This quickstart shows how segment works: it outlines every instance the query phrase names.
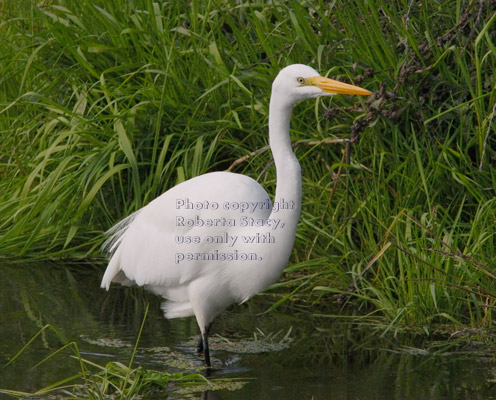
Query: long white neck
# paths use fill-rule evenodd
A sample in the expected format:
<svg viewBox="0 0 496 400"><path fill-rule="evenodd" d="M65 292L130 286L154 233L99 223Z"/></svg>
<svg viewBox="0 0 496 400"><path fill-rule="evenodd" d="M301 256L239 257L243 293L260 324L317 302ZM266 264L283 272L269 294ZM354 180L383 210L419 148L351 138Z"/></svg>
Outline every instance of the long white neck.
<svg viewBox="0 0 496 400"><path fill-rule="evenodd" d="M289 259L292 250L301 208L301 177L300 166L297 159L292 150L289 133L290 118L293 104L289 104L284 97L273 92L271 97L269 119L269 140L275 163L277 178L276 192L273 205L279 205L277 212L274 207L268 219L280 222L275 230L272 225L256 228L256 232L271 238L270 242L261 247L259 251L263 261L252 264L249 269L242 264L233 264L240 267L231 269L236 285L236 295L239 301L244 301L260 291L264 290L279 278ZM281 205L291 205L282 210Z"/></svg>
<svg viewBox="0 0 496 400"><path fill-rule="evenodd" d="M277 93L272 93L270 104L269 123L269 141L275 164L277 177L276 192L274 200L274 205L278 205L280 209L276 212L273 210L269 218L272 219L280 219L284 226L278 233L278 240L285 244L288 258L291 251L295 236L301 208L302 185L301 178L301 171L299 163L292 149L289 132L291 115L293 104L288 102L284 95ZM286 205L290 207L286 209L280 208Z"/></svg>

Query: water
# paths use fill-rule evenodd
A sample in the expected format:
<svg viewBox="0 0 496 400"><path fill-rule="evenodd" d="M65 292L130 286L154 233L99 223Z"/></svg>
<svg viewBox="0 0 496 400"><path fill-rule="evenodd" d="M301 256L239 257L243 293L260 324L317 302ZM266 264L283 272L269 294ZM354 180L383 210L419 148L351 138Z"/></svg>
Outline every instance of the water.
<svg viewBox="0 0 496 400"><path fill-rule="evenodd" d="M315 399L496 399L496 363L495 352L470 336L461 341L419 337L403 335L381 337L374 325L313 316L309 306L304 310L286 308L278 312L262 313L276 300L269 295L263 295L227 311L215 321L212 331L212 359L215 369L211 377L238 378L245 382L241 389L202 393L183 393L179 387L171 387L156 398L181 399ZM167 321L162 316L159 299L139 289L113 287L109 293L98 288L103 270L87 266L60 267L46 264L33 266L0 266L0 364L4 364L44 326L50 324L58 333L46 329L14 363L0 370L0 388L32 392L79 372L78 366L69 347L38 368L30 368L66 343L75 342L84 358L103 365L110 361L128 362L141 325L146 304L150 305L135 363L149 369L174 371L197 372L202 363L193 349L198 335L196 323L192 318Z"/></svg>

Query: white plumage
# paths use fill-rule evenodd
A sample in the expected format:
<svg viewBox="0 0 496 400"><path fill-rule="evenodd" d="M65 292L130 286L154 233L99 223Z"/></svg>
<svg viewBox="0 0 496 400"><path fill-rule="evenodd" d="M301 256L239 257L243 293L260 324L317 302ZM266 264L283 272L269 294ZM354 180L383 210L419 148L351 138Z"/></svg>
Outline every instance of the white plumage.
<svg viewBox="0 0 496 400"><path fill-rule="evenodd" d="M268 195L261 185L251 178L244 175L226 172L213 172L190 179L172 188L112 228L106 246L112 257L100 285L108 291L111 282L143 286L166 299L163 308L166 318L195 316L201 331L199 349L204 351L206 364L210 366L208 346L208 330L215 317L233 303L244 302L276 281L287 264L293 246L301 205L301 176L299 163L292 151L289 135L289 125L292 107L301 99L341 93L368 95L369 91L322 77L312 68L298 64L283 68L273 83L269 114L269 139L277 173L277 184L273 207Z"/></svg>

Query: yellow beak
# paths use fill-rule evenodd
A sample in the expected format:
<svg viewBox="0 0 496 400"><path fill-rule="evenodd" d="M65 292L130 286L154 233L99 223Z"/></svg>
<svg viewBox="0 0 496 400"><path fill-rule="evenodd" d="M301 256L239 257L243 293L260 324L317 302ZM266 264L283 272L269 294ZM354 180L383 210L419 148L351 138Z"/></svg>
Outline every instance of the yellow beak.
<svg viewBox="0 0 496 400"><path fill-rule="evenodd" d="M365 89L345 83L327 78L319 76L315 77L307 78L307 81L312 85L318 87L327 93L341 94L360 95L371 95L372 93Z"/></svg>

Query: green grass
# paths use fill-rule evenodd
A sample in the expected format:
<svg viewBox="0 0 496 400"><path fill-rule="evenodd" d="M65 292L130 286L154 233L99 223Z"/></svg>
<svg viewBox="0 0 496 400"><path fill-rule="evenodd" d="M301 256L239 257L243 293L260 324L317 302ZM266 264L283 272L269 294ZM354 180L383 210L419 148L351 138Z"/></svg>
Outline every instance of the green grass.
<svg viewBox="0 0 496 400"><path fill-rule="evenodd" d="M337 300L345 306L342 312L372 313L385 319L390 327L428 327L441 321L490 329L495 302L495 149L496 59L494 2L460 1L378 1L238 2L232 1L188 2L117 1L95 2L74 1L33 3L8 0L0 8L0 252L5 258L98 258L104 231L178 182L208 171L227 169L235 160L267 145L267 114L271 81L281 68L295 61L312 65L323 74L352 81L376 93L370 100L342 97L303 103L294 110L292 136L304 175L304 204L294 252L286 275L285 292L306 294L319 310ZM270 161L270 152L262 152L235 167L235 171L257 177ZM272 167L260 179L271 194L275 186L275 174ZM351 138L354 144L304 144L329 139Z"/></svg>

